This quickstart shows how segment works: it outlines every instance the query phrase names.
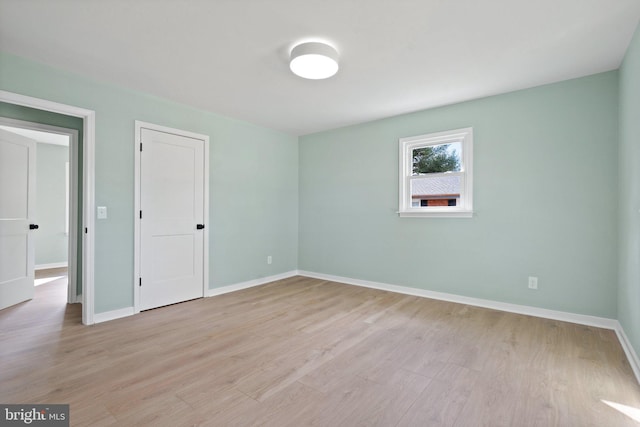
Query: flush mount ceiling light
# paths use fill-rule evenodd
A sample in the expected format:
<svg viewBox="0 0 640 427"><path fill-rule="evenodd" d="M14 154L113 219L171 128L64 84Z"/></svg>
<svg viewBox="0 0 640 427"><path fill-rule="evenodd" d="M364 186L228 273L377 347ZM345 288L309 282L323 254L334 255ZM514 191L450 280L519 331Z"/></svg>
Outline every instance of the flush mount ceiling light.
<svg viewBox="0 0 640 427"><path fill-rule="evenodd" d="M308 79L325 79L334 75L338 70L338 53L334 48L326 44L318 42L307 42L295 46L291 52L290 59L290 68L293 73L301 77Z"/></svg>

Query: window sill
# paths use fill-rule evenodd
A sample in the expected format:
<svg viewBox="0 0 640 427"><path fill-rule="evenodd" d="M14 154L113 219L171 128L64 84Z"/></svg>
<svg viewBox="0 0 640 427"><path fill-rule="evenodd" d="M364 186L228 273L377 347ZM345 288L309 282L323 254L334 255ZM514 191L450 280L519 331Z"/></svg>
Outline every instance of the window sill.
<svg viewBox="0 0 640 427"><path fill-rule="evenodd" d="M445 211L432 211L401 211L397 213L401 217L413 217L417 218L421 217L444 218L471 218L474 212L467 210Z"/></svg>

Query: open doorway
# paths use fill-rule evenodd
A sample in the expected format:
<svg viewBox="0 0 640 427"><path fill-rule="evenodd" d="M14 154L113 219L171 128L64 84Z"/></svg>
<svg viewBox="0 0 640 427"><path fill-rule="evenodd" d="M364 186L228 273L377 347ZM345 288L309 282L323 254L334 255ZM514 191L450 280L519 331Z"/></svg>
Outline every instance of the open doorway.
<svg viewBox="0 0 640 427"><path fill-rule="evenodd" d="M77 165L79 169L75 175L78 180L78 188L77 195L79 200L77 213L77 256L73 258L76 262L76 299L82 301L82 323L86 325L94 324L94 245L95 237L93 212L95 208L94 183L95 147L95 111L74 106L0 90L0 116L20 120L24 118L12 115L18 110L25 109L30 110L28 121L35 123L46 123L51 114L65 120L72 119L79 119L78 136L80 140Z"/></svg>
<svg viewBox="0 0 640 427"><path fill-rule="evenodd" d="M78 220L81 209L79 201L78 179L79 169L78 161L79 143L79 129L66 128L4 117L0 117L0 129L29 139L34 142L36 162L33 177L35 185L35 200L34 227L32 240L34 254L33 271L28 274L35 278L34 286L55 282L58 288L64 285L67 303L81 302L81 274L78 249L81 245ZM81 128L82 121L75 125Z"/></svg>

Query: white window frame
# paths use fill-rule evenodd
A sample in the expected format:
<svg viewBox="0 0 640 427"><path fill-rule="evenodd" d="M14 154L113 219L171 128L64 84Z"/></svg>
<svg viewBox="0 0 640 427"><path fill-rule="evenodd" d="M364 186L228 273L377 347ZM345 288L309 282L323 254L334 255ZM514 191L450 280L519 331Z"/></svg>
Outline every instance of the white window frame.
<svg viewBox="0 0 640 427"><path fill-rule="evenodd" d="M460 217L469 218L473 216L473 128L460 129L403 138L399 139L399 216L404 217ZM434 176L441 175L457 175L461 177L460 206L412 207L411 186L411 180L426 177L422 175L413 176L413 161L412 157L414 149L450 143L460 143L462 152L460 158L460 172L449 172L445 174L433 174Z"/></svg>

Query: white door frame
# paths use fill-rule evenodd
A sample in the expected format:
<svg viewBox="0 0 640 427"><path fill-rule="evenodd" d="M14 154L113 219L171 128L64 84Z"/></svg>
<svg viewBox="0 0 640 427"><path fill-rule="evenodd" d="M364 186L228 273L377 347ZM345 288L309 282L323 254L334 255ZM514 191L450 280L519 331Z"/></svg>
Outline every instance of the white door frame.
<svg viewBox="0 0 640 427"><path fill-rule="evenodd" d="M77 213L78 203L78 131L76 130L33 122L0 117L0 125L10 126L25 129L34 130L69 136L69 160L70 164L69 173L70 180L68 189L70 198L67 208L69 209L69 232L67 237L68 241L68 294L67 303L73 303L82 302L77 297L77 250L78 222Z"/></svg>
<svg viewBox="0 0 640 427"><path fill-rule="evenodd" d="M95 237L94 226L95 196L94 192L95 180L95 111L55 102L0 90L0 101L8 103L61 114L76 117L83 118L83 157L82 161L83 167L83 213L82 222L85 228L83 244L82 270L83 274L82 287L82 322L86 325L94 325L94 261Z"/></svg>
<svg viewBox="0 0 640 427"><path fill-rule="evenodd" d="M135 125L134 163L135 167L134 175L135 179L134 200L134 275L133 279L134 295L134 313L140 313L140 289L139 284L141 268L140 263L141 234L140 219L139 215L140 210L141 184L141 157L140 152L141 136L141 132L143 128L172 134L187 137L204 141L204 222L205 224L203 246L203 297L207 296L209 277L209 231L210 227L209 220L209 136L136 120Z"/></svg>

